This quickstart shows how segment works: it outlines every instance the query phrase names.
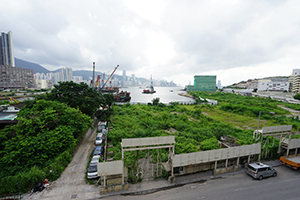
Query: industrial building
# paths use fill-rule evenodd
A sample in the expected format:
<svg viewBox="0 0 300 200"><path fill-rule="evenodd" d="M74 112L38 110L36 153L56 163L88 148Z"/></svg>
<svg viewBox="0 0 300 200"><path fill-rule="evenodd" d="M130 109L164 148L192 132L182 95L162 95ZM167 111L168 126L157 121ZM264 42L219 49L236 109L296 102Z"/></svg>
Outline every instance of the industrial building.
<svg viewBox="0 0 300 200"><path fill-rule="evenodd" d="M6 65L0 65L0 89L13 89L30 88L34 87L34 81L33 74L33 70L15 67L10 66Z"/></svg>
<svg viewBox="0 0 300 200"><path fill-rule="evenodd" d="M194 78L194 85L188 85L187 87L187 91L198 91L215 92L216 90L216 76L206 75L195 75Z"/></svg>

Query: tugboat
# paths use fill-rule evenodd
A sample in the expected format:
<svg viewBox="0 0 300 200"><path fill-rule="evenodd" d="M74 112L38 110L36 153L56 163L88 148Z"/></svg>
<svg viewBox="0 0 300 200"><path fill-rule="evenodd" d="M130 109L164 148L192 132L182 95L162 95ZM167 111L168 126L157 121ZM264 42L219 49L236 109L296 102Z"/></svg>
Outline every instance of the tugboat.
<svg viewBox="0 0 300 200"><path fill-rule="evenodd" d="M148 89L144 89L142 93L145 94L149 94L156 93L156 91L154 89L152 79L152 74L151 77L151 81L150 90Z"/></svg>

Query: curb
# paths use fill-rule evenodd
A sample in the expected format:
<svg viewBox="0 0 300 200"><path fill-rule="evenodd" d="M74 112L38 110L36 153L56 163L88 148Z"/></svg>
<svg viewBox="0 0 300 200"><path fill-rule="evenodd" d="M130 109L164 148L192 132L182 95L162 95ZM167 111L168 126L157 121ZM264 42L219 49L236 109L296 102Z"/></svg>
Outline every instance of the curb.
<svg viewBox="0 0 300 200"><path fill-rule="evenodd" d="M190 181L183 181L179 183L173 183L175 184L160 187L149 189L137 191L123 191L106 194L97 198L90 199L88 200L100 199L108 197L120 195L121 196L133 196L144 195L154 193L160 191L171 189L184 186L184 185L196 183L203 183L209 180L218 179L223 177L221 175L217 175L215 176L211 176L211 177L195 179Z"/></svg>

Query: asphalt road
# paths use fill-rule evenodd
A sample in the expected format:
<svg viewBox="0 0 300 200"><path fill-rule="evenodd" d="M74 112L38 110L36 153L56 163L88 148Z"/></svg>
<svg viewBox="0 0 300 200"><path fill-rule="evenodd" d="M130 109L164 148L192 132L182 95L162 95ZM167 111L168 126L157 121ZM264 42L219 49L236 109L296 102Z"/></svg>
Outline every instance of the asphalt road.
<svg viewBox="0 0 300 200"><path fill-rule="evenodd" d="M266 200L270 199L275 200L279 199L284 200L292 199L296 200L300 200L300 170L296 171L285 166L276 167L279 176L275 177L266 178L260 181L254 179L246 174L244 170L242 170L238 173L231 175L221 177L223 178L210 180L203 183L190 184L180 187L151 194L139 196L116 196L108 197L107 199L146 199L157 200L162 199L166 200L170 199L196 199L213 200L217 199L226 200L233 200L237 199L246 200L258 200L262 199Z"/></svg>

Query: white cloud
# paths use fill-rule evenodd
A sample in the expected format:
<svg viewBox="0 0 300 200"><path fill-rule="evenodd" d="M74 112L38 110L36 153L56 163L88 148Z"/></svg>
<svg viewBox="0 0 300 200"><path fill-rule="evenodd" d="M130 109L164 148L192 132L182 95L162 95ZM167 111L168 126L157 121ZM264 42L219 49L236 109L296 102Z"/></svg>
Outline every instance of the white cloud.
<svg viewBox="0 0 300 200"><path fill-rule="evenodd" d="M294 68L299 68L300 26L300 14L298 10L300 2L295 0L277 1L262 1L258 0L244 1L235 0L229 1L214 0L210 1L204 1L190 0L186 1L176 0L119 0L101 1L93 0L85 2L77 0L55 0L49 1L27 0L22 1L14 0L1 0L0 24L3 32L12 31L16 58L38 63L51 70L64 66L70 67L74 70L85 69L92 70L92 62L96 62L97 70L107 71L119 64L119 71L126 70L128 74L134 74L138 77L149 78L151 73L155 79L164 79L185 85L193 80L194 75L206 74L216 75L223 85L227 85L249 79L280 75L289 76Z"/></svg>

